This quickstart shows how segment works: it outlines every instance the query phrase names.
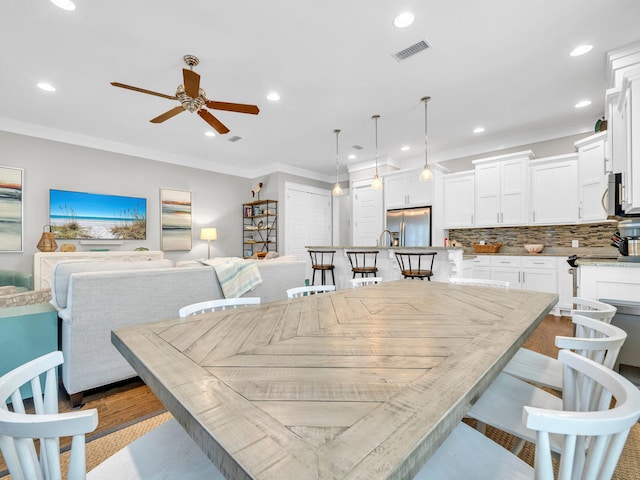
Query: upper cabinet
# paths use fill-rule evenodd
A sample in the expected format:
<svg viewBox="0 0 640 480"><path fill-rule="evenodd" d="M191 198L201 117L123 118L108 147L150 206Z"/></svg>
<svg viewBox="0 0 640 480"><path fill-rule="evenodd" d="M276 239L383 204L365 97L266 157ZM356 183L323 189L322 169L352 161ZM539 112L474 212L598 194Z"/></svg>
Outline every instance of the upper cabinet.
<svg viewBox="0 0 640 480"><path fill-rule="evenodd" d="M578 219L578 203L577 164L578 154L574 153L530 161L531 191L531 224L538 225L576 223Z"/></svg>
<svg viewBox="0 0 640 480"><path fill-rule="evenodd" d="M640 121L640 41L608 53L607 58L609 69L609 89L606 93L606 105L608 118L609 142L608 150L612 161L612 169L614 173L622 173L622 183L621 194L622 206L626 213L633 214L640 214L640 152L640 130L637 126Z"/></svg>
<svg viewBox="0 0 640 480"><path fill-rule="evenodd" d="M476 213L475 226L480 227L510 226L527 224L528 220L527 187L528 161L533 158L533 151L524 151L475 161L475 205Z"/></svg>
<svg viewBox="0 0 640 480"><path fill-rule="evenodd" d="M607 132L605 131L581 140L575 143L578 156L578 178L577 182L578 194L578 214L580 222L599 222L607 219L606 209L603 205L605 194L607 190L607 176L611 167L606 155L607 149Z"/></svg>
<svg viewBox="0 0 640 480"><path fill-rule="evenodd" d="M420 170L407 170L403 171L393 172L384 175L384 187L385 209L402 208L413 206L425 206L432 205L433 201L433 181L423 182L419 181Z"/></svg>
<svg viewBox="0 0 640 480"><path fill-rule="evenodd" d="M473 227L475 218L475 196L474 192L475 180L475 171L467 171L445 175L443 179L444 201L443 209L444 225L445 228L456 228Z"/></svg>

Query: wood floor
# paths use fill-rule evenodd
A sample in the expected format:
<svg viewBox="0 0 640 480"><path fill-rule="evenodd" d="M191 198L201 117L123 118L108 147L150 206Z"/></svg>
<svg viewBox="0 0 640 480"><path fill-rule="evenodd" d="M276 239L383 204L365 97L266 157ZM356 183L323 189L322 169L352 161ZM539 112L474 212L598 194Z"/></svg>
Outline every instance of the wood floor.
<svg viewBox="0 0 640 480"><path fill-rule="evenodd" d="M97 408L98 412L99 424L97 428L92 434L87 436L87 440L109 433L144 418L164 411L164 407L150 390L139 378L128 381L86 393L83 400L84 404L78 408L85 409ZM548 315L525 343L527 348L555 357L557 353L557 349L554 344L555 335L572 335L573 329L570 317L559 317ZM61 412L73 411L69 399L61 386L59 401L59 408ZM0 472L4 471L6 467L0 454ZM69 443L69 439L61 439L61 445L64 449L65 443Z"/></svg>

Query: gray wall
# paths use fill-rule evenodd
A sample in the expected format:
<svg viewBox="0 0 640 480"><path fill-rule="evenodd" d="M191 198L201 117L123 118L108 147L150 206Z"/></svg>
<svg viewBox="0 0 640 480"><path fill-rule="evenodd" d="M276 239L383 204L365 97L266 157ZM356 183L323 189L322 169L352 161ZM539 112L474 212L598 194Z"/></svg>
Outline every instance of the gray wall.
<svg viewBox="0 0 640 480"><path fill-rule="evenodd" d="M204 226L215 226L218 230L218 240L211 243L211 256L242 256L242 203L251 200L252 183L249 179L163 163L155 161L10 133L0 132L0 166L23 168L23 253L0 252L0 268L32 272L34 254L44 226L48 224L50 188L96 193L143 197L147 198L147 239L143 241L129 241L117 246L96 246L80 245L74 241L66 241L57 243L76 243L79 251L87 251L93 248L108 248L112 250L132 250L138 247L146 247L152 250L160 250L160 207L159 192L161 188L192 191L193 216L192 251L165 252L165 257L176 261L207 257L207 242L199 240L200 228Z"/></svg>

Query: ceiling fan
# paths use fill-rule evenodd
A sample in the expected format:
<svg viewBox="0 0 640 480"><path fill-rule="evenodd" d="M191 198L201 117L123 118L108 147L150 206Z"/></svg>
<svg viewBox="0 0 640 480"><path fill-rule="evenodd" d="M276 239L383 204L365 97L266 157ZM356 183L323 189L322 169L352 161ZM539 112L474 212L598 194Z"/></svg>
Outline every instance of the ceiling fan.
<svg viewBox="0 0 640 480"><path fill-rule="evenodd" d="M184 61L191 69L183 69L183 84L178 86L174 96L164 94L112 81L110 85L173 100L177 100L182 104L149 121L153 123L161 123L184 111L195 112L220 134L227 134L230 130L203 106L213 109L258 115L260 109L255 105L223 102L208 100L205 91L200 88L200 75L193 71L193 67L199 65L199 59L192 55L184 55Z"/></svg>

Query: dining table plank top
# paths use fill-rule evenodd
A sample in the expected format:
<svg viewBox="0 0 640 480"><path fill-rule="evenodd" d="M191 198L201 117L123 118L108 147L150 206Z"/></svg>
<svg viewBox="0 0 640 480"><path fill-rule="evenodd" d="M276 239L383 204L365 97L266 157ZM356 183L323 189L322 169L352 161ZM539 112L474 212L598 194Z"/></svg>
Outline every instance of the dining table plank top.
<svg viewBox="0 0 640 480"><path fill-rule="evenodd" d="M112 332L112 342L227 479L286 480L366 480L412 479L557 301L557 294L412 280L401 280L243 308L124 328Z"/></svg>

